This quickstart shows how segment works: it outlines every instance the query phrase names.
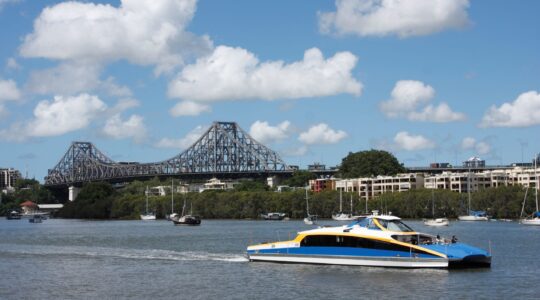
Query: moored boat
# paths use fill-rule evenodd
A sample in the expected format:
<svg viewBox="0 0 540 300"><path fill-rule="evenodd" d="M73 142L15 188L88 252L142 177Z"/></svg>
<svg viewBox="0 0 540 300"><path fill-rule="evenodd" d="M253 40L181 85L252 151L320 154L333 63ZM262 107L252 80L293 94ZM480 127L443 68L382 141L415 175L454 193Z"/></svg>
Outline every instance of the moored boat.
<svg viewBox="0 0 540 300"><path fill-rule="evenodd" d="M285 213L277 212L269 212L271 213L261 214L261 217L265 220L275 220L273 221L283 220L286 216L286 214Z"/></svg>
<svg viewBox="0 0 540 300"><path fill-rule="evenodd" d="M467 178L467 183L468 203L468 207L467 211L468 213L469 214L465 215L458 216L458 220L463 221L488 221L489 217L485 211L475 211L471 210L471 195L470 174L470 169L469 171L469 175Z"/></svg>
<svg viewBox="0 0 540 300"><path fill-rule="evenodd" d="M6 219L9 220L20 220L21 218L21 213L17 211L13 210L11 211L9 211L6 215Z"/></svg>
<svg viewBox="0 0 540 300"><path fill-rule="evenodd" d="M146 195L146 206L145 213L140 215L140 219L143 220L147 221L148 220L156 220L156 216L155 213L149 212L148 207L148 196L149 192L148 187L147 185L145 193Z"/></svg>
<svg viewBox="0 0 540 300"><path fill-rule="evenodd" d="M489 267L491 263L491 254L486 251L463 243L457 242L457 238L447 239L427 234L416 232L395 216L381 216L373 215L361 218L351 224L337 227L326 227L300 232L294 240L279 242L266 243L248 246L247 255L250 261L259 261L289 263L300 263L391 267L414 268L444 268L456 266L471 266Z"/></svg>
<svg viewBox="0 0 540 300"><path fill-rule="evenodd" d="M427 219L423 221L423 224L427 226L435 226L433 227L442 226L449 226L449 220L446 218L436 218L434 219Z"/></svg>
<svg viewBox="0 0 540 300"><path fill-rule="evenodd" d="M537 170L537 161L539 158L539 156L536 156L534 162L535 162L534 166L535 170L534 172L535 176L535 198L536 210L530 217L521 219L520 223L524 225L531 225L540 226L540 212L538 198L538 178L536 170ZM521 215L523 215L525 207L525 204L527 196L528 188L527 188L524 199L522 208Z"/></svg>
<svg viewBox="0 0 540 300"><path fill-rule="evenodd" d="M193 226L200 225L201 223L201 219L199 216L193 215L186 215L179 217L175 217L171 219L175 226L176 225L189 225Z"/></svg>

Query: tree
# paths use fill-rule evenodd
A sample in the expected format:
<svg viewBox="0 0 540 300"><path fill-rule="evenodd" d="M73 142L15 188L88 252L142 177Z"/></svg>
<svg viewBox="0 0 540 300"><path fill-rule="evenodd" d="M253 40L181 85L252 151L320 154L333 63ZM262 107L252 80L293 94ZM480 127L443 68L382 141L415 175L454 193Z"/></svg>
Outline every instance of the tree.
<svg viewBox="0 0 540 300"><path fill-rule="evenodd" d="M310 179L314 179L317 177L314 173L307 171L302 170L298 170L293 173L292 177L291 177L284 181L284 184L293 187L303 187L307 185L307 184Z"/></svg>
<svg viewBox="0 0 540 300"><path fill-rule="evenodd" d="M340 167L340 175L344 178L349 178L364 177L382 175L393 175L405 171L405 169L391 153L381 150L373 150L352 153L350 152L346 157L342 159L342 163Z"/></svg>
<svg viewBox="0 0 540 300"><path fill-rule="evenodd" d="M84 185L75 201L66 203L66 204L59 212L59 217L70 218L106 219L110 218L112 205L115 194L115 190L109 183L103 182L96 182L90 183Z"/></svg>

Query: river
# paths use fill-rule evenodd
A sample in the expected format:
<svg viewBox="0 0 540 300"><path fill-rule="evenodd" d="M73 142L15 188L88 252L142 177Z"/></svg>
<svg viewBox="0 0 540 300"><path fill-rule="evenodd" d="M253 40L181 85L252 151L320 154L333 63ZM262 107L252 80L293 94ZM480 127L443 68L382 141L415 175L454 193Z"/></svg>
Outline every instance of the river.
<svg viewBox="0 0 540 300"><path fill-rule="evenodd" d="M491 247L493 258L491 268L454 270L436 269L403 269L248 262L244 255L247 245L265 241L284 240L295 236L297 232L311 227L298 221L206 220L198 227L180 227L166 221L97 221L50 219L35 225L25 220L7 220L0 218L0 299L108 299L112 298L225 299L316 299L405 298L457 298L462 299L495 298L538 299L540 294L540 227L520 225L516 222L452 222L448 228L428 228L418 221L405 221L416 230L449 237L455 235L463 242L487 249ZM327 220L326 224L337 224Z"/></svg>

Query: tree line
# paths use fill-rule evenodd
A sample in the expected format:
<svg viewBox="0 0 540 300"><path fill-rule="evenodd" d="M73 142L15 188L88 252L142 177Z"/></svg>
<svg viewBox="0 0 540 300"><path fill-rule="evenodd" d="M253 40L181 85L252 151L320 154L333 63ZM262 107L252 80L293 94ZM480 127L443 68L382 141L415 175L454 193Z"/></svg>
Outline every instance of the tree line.
<svg viewBox="0 0 540 300"><path fill-rule="evenodd" d="M280 192L270 191L260 187L251 191L244 188L225 191L207 191L200 193L174 194L174 208L171 209L171 196L149 196L149 209L155 212L158 218L163 218L172 211L180 213L185 202L187 212L191 211L205 219L258 219L261 213L272 212L282 212L292 219L300 219L306 216L305 190L299 190ZM133 182L124 189L116 191L108 183L89 183L81 189L77 200L67 203L57 216L67 218L122 219L138 219L140 214L145 211L145 183ZM367 212L374 210L395 215L404 218L432 218L432 200L435 207L435 216L453 218L467 213L468 201L467 195L445 190L418 189L400 193L387 193L367 202ZM525 189L519 186L510 186L506 187L488 188L471 194L471 210L486 210L493 218L520 218ZM331 218L331 215L339 210L339 191L325 191L318 193L308 193L311 214L316 214L321 218ZM366 202L360 199L356 193L343 193L343 210L347 213L350 209L350 199L353 198L353 213L360 214L366 212ZM526 202L525 211L531 214L534 210L534 193L528 193Z"/></svg>

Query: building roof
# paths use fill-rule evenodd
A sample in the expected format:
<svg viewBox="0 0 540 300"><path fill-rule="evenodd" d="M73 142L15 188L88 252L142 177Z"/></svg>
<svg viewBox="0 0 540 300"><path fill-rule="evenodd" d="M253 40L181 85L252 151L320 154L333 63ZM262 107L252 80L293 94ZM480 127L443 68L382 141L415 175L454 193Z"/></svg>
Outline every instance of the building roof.
<svg viewBox="0 0 540 300"><path fill-rule="evenodd" d="M20 204L21 207L35 207L37 206L36 203L35 203L31 201L26 201Z"/></svg>

